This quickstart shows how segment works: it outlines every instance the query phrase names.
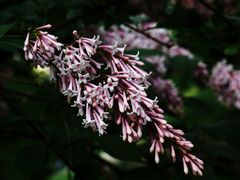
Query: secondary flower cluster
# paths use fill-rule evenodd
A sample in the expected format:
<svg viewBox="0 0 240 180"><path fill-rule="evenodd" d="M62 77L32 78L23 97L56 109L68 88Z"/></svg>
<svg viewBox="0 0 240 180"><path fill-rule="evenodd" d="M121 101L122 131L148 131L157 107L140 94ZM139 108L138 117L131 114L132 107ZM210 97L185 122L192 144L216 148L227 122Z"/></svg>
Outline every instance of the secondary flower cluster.
<svg viewBox="0 0 240 180"><path fill-rule="evenodd" d="M111 26L109 30L106 31L102 29L100 30L104 36L105 37L105 41L112 44L113 43L117 41L120 45L124 45L125 43L128 45L128 49L136 49L134 48L143 49L155 49L159 47L159 43L158 43L151 39L147 38L142 34L134 31L127 27L123 25L119 26ZM170 42L169 32L165 29L161 28L156 28L157 23L140 23L136 28L150 35L155 38L164 43L166 43Z"/></svg>
<svg viewBox="0 0 240 180"><path fill-rule="evenodd" d="M209 83L210 85L217 94L219 99L220 100L225 103L229 106L234 106L240 109L240 71L236 70L233 69L233 66L226 63L226 59L222 61L218 62L214 67L211 74Z"/></svg>
<svg viewBox="0 0 240 180"><path fill-rule="evenodd" d="M164 56L174 57L179 56L183 56L188 58L191 59L194 57L192 53L188 50L176 44L176 42L172 41L171 38L171 32L168 30L163 28L159 28L157 27L157 23L153 22L141 22L136 28L133 24L132 26L137 29L138 29L139 33L123 25L119 26L111 26L109 30L100 29L101 34L103 34L104 38L107 43L113 44L117 41L119 45L123 45L127 44L127 49L147 49L151 50L153 49L158 50L164 54ZM143 32L163 43L171 45L170 47L162 46L157 42L152 39L148 38L143 34L139 32Z"/></svg>
<svg viewBox="0 0 240 180"><path fill-rule="evenodd" d="M208 71L207 66L204 62L199 62L195 70L194 74L197 79L205 85L208 86L215 91L216 95L217 95L219 100L224 103L228 106L234 106L239 109L240 109L240 72L239 70L235 70L231 64L227 64L226 60L222 60L214 65L211 74Z"/></svg>
<svg viewBox="0 0 240 180"><path fill-rule="evenodd" d="M165 100L169 103L168 105L169 109L177 113L181 114L182 110L183 102L180 96L179 95L176 87L171 80L166 80L159 76L156 76L151 79L151 81L152 85L157 93L159 94L160 98Z"/></svg>
<svg viewBox="0 0 240 180"><path fill-rule="evenodd" d="M153 100L147 97L145 90L149 84L147 80L149 74L140 68L143 64L139 59L138 55L125 54L125 47L118 47L117 44L111 45L100 44L99 37L88 38L80 37L76 31L73 31L75 41L71 44L63 47L54 36L40 30L51 27L47 25L34 30L34 39L30 39L31 35L28 33L25 43L24 48L27 60L32 60L34 64L43 67L51 65L55 67L61 92L65 95L72 106L78 108L78 115L84 117L83 123L87 127L89 126L101 135L105 132L108 124L115 121L117 125L121 126L122 132L122 139L131 143L136 141L142 137L142 129L145 124L149 131L149 137L151 137L151 144L150 151L154 152L156 164L159 162L159 154L164 152L165 141L169 140L171 143L169 147L173 160L176 160L176 150L183 162L184 171L187 175L189 166L195 175L202 175L203 165L202 161L190 153L193 144L185 139L182 131L174 128L164 120L163 111L157 104L157 99Z"/></svg>
<svg viewBox="0 0 240 180"><path fill-rule="evenodd" d="M160 76L164 76L166 74L167 70L167 65L166 67L167 60L166 56L162 56L155 55L151 56L147 56L145 59L147 62L153 65L158 75L159 74Z"/></svg>

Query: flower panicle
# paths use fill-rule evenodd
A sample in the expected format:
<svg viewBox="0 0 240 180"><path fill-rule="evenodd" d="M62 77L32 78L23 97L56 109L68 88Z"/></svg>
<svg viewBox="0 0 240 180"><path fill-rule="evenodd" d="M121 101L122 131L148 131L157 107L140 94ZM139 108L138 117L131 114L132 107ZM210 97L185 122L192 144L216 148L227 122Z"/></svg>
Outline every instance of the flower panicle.
<svg viewBox="0 0 240 180"><path fill-rule="evenodd" d="M193 147L192 143L186 140L182 131L173 128L164 118L163 111L157 104L158 100L148 98L146 91L149 85L148 78L150 74L141 69L143 63L139 59L138 55L125 54L125 46L119 47L116 42L114 45L103 45L98 36L92 38L80 37L76 31L73 31L74 43L64 46L56 40L55 36L51 35L46 32L42 32L42 29L51 27L48 25L36 28L38 34L33 41L31 36L28 32L24 46L26 60L31 60L42 67L50 66L55 68L56 75L61 93L66 97L71 106L78 109L78 116L83 116L83 123L85 127L90 127L101 135L106 132L108 124L112 122L111 119L122 128L122 139L130 143L135 142L141 138L143 134L143 127L151 128L149 134L152 143L150 151L155 153L155 162L159 163L159 153L164 153L164 142L169 139L173 144L170 146L172 159L175 161L176 157L175 149L179 150L179 156L183 159L184 171L187 175L189 166L195 175L202 175L203 162L190 153L191 148Z"/></svg>
<svg viewBox="0 0 240 180"><path fill-rule="evenodd" d="M49 60L51 60L55 58L55 52L60 50L63 45L63 44L57 41L57 37L54 36L43 30L51 28L51 24L48 24L34 29L32 34L29 31L24 42L24 47L23 49L25 53L25 59L27 60L31 60L33 64L34 68L39 66L43 68L47 66L48 66ZM32 35L34 36L34 39L30 39Z"/></svg>
<svg viewBox="0 0 240 180"><path fill-rule="evenodd" d="M151 79L152 86L153 86L156 91L159 95L159 98L162 100L166 100L168 104L169 109L176 113L180 113L181 114L183 110L183 101L181 96L179 95L178 90L174 84L170 79L164 79L161 77L157 76L153 76Z"/></svg>

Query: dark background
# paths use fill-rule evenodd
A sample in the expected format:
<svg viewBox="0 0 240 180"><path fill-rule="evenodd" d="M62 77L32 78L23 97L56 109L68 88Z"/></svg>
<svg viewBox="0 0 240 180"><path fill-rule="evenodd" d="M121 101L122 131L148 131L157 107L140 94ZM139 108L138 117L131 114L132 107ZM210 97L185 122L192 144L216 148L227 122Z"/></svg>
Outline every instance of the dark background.
<svg viewBox="0 0 240 180"><path fill-rule="evenodd" d="M240 113L238 109L231 107L227 107L219 101L212 90L196 81L193 77L193 72L197 62L201 60L208 64L210 70L217 61L226 58L238 70L240 66L239 26L240 22L240 1L229 0L221 1L213 0L211 4L206 0L128 0L42 0L26 1L14 0L0 0L0 180L36 180L47 179L52 180L75 179L136 179L140 180L161 179L215 179L219 180L240 179L240 143L239 139L240 119ZM151 154L149 154L149 142L144 138L136 144L123 143L119 135L119 129L113 125L108 126L108 133L102 137L88 129L83 128L81 117L76 117L77 111L71 108L58 90L56 83L50 83L45 71L41 70L34 70L31 65L24 60L22 48L27 29L49 23L53 25L52 33L58 35L61 42L72 42L71 31L77 28L82 35L92 37L96 29L104 24L107 28L113 24L130 23L135 23L139 22L138 15L144 13L150 20L158 22L158 27L168 28L174 31L176 40L180 45L187 48L196 56L192 62L184 58L176 58L170 62L171 72L167 76L174 81L184 101L183 115L179 116L168 111L166 107L166 119L175 126L184 130L188 138L195 145L193 152L206 163L203 177L195 177L191 175L184 175L181 163L173 164L168 156L164 155L160 157L160 163L156 165ZM149 90L150 95L154 96L153 92ZM146 70L152 70L147 65Z"/></svg>

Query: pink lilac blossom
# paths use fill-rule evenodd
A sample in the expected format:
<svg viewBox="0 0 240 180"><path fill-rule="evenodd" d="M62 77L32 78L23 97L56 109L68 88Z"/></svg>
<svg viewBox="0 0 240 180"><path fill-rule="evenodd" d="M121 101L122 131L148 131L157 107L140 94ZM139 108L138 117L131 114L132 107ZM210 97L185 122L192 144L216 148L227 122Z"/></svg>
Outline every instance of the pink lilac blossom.
<svg viewBox="0 0 240 180"><path fill-rule="evenodd" d="M159 98L162 100L166 100L168 104L169 109L177 113L181 113L182 111L183 102L181 97L179 96L178 91L176 87L171 80L164 79L159 76L153 76L151 80L152 85L155 91L159 94Z"/></svg>
<svg viewBox="0 0 240 180"><path fill-rule="evenodd" d="M83 123L86 127L91 127L94 131L98 131L100 136L105 133L109 122L115 121L117 125L121 126L122 132L122 139L130 143L139 140L142 136L142 129L147 123L152 144L149 151L154 152L156 164L159 162L159 154L163 153L166 139L172 142L170 147L172 157L175 162L176 156L175 150L177 150L179 157L183 161L184 173L188 174L188 168L192 169L193 174L198 175L202 175L203 166L203 162L190 153L193 144L185 139L182 131L174 128L164 120L163 110L157 104L157 99L153 100L147 97L146 90L149 84L147 80L149 74L140 68L144 65L139 59L138 55L125 54L125 47L118 47L116 42L114 45L105 45L100 42L98 37L90 38L80 37L75 30L73 34L76 40L71 44L61 48L60 52L55 52L54 56L44 56L43 62L48 62L46 66L50 64L56 68L60 90L67 98L68 102L78 109L78 116L84 116ZM43 54L49 51L43 46L39 46L35 53L39 51ZM32 46L26 46L26 51L32 51ZM42 36L35 36L36 41L40 41Z"/></svg>
<svg viewBox="0 0 240 180"><path fill-rule="evenodd" d="M144 59L148 62L153 65L155 66L153 67L157 70L155 71L162 76L165 75L166 71L167 73L167 69L166 64L167 60L166 56L162 55L164 56L155 55L153 56L148 56Z"/></svg>
<svg viewBox="0 0 240 180"><path fill-rule="evenodd" d="M193 55L190 51L184 48L177 45L175 45L171 47L168 49L168 55L171 57L182 56L190 58L188 59L193 59L194 56Z"/></svg>
<svg viewBox="0 0 240 180"><path fill-rule="evenodd" d="M188 50L178 45L174 45L169 48L160 46L160 44L154 40L150 39L142 34L131 29L123 25L119 26L121 27L116 26L112 26L109 30L100 29L101 34L103 34L104 38L107 43L112 44L116 42L117 41L119 45L122 45L127 44L127 49L154 49L158 50L163 53L167 56L172 57L180 56L184 56L190 59L193 59L194 55ZM162 28L157 28L157 23L153 22L143 22L145 23L140 23L136 28L140 31L142 31L147 34L163 43L176 44L176 43L171 40L171 33L169 30Z"/></svg>
<svg viewBox="0 0 240 180"><path fill-rule="evenodd" d="M199 61L194 72L194 77L202 83L206 85L207 85L207 84L209 80L209 73L207 68L207 64L204 63L200 61L200 63Z"/></svg>
<svg viewBox="0 0 240 180"><path fill-rule="evenodd" d="M159 44L153 40L150 39L145 37L145 36L140 33L134 31L123 25L119 26L121 27L116 26L112 26L108 32L103 29L100 30L104 36L105 37L105 41L110 44L114 44L117 40L120 46L126 44L128 45L127 49L137 49L135 48L142 49L155 49L159 47ZM142 30L146 33L147 33L153 37L159 39L160 42L166 43L170 41L169 31L165 29L161 28L156 28L157 23L141 23L143 24L139 24L137 28L140 30Z"/></svg>
<svg viewBox="0 0 240 180"><path fill-rule="evenodd" d="M218 96L219 100L225 103L229 106L234 106L239 109L240 109L240 71L238 70L233 69L233 65L227 64L226 59L222 61L217 63L212 70L209 83Z"/></svg>
<svg viewBox="0 0 240 180"><path fill-rule="evenodd" d="M25 53L25 59L28 60L32 60L33 66L35 67L39 66L43 68L44 67L48 65L48 62L49 60L54 58L54 54L56 50L60 50L63 45L62 43L57 42L57 37L54 36L45 31L41 31L44 29L48 29L52 27L50 26L52 25L48 24L34 29L32 34L28 33L27 34L24 44L24 48L23 49ZM30 35L32 35L33 34L36 38L36 40L35 41L31 39L30 40Z"/></svg>

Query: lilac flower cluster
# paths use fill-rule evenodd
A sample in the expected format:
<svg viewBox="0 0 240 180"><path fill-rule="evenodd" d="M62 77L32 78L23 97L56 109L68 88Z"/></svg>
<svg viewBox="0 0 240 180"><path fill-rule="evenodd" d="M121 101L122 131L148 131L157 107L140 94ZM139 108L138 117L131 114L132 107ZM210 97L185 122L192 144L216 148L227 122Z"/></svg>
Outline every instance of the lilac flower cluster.
<svg viewBox="0 0 240 180"><path fill-rule="evenodd" d="M171 47L168 49L168 55L171 57L182 56L186 57L190 59L193 59L194 56L193 55L190 51L184 48L177 45L175 45Z"/></svg>
<svg viewBox="0 0 240 180"><path fill-rule="evenodd" d="M154 66L156 75L150 77L150 81L153 85L159 95L159 99L167 100L170 110L176 113L180 113L182 110L183 103L182 99L179 95L178 91L176 87L171 80L164 80L163 76L164 76L167 71L166 65L169 57L172 58L178 56L183 56L193 60L193 54L188 50L182 47L181 47L171 40L171 33L167 29L161 28L157 28L157 24L153 22L149 23L144 22L139 24L136 28L140 31L142 31L147 34L163 43L176 44L168 48L166 46L162 46L158 43L153 40L146 37L142 34L134 31L127 27L123 25L119 27L113 25L108 31L100 30L104 36L105 41L108 43L113 43L117 41L122 45L127 44L127 49L131 50L132 49L155 49L159 51L163 55L154 55L145 57L146 61Z"/></svg>
<svg viewBox="0 0 240 180"><path fill-rule="evenodd" d="M148 62L153 65L154 65L154 67L156 71L159 75L164 76L167 71L167 69L166 64L167 60L166 56L152 55L154 56L148 56L144 59Z"/></svg>
<svg viewBox="0 0 240 180"><path fill-rule="evenodd" d="M218 62L214 67L211 74L209 84L213 89L216 93L218 96L219 100L225 103L229 106L234 106L240 109L240 71L238 70L234 70L232 65L226 63L226 59L222 61Z"/></svg>
<svg viewBox="0 0 240 180"><path fill-rule="evenodd" d="M240 109L240 72L239 70L235 70L232 65L228 64L227 64L226 60L223 60L214 65L211 74L208 71L207 66L204 62L199 62L195 70L194 75L197 79L201 81L203 84L208 86L215 91L216 95L217 95L219 100L224 103L228 106L234 106L239 109Z"/></svg>
<svg viewBox="0 0 240 180"><path fill-rule="evenodd" d="M168 105L169 109L173 111L173 112L180 113L182 112L182 108L183 104L182 98L179 95L176 87L171 80L167 80L162 78L163 77L158 76L154 76L151 80L152 85L159 95L161 99L163 99L170 103Z"/></svg>
<svg viewBox="0 0 240 180"><path fill-rule="evenodd" d="M31 33L28 33L26 39L24 43L25 59L28 60L32 60L33 64L31 64L35 67L39 66L43 68L44 67L48 65L48 61L54 59L54 54L56 50L60 50L63 45L62 43L57 42L57 37L54 36L45 31L41 31L44 29L48 29L52 27L50 26L52 25L48 24L37 28L33 31L34 36L36 36L38 37L35 41L31 39L30 38Z"/></svg>
<svg viewBox="0 0 240 180"><path fill-rule="evenodd" d="M94 131L98 131L100 135L104 134L109 123L113 120L117 125L121 126L122 132L122 139L130 143L139 140L142 136L142 127L148 123L149 133L151 140L150 152L154 152L156 164L159 162L159 154L164 152L164 143L166 139L173 143L170 145L171 155L175 162L176 156L175 151L179 152L179 156L183 162L184 171L187 175L189 166L195 175L202 175L203 165L202 161L190 153L193 144L184 138L184 134L181 130L175 129L165 121L162 109L157 104L157 100L148 98L145 91L149 84L147 80L149 74L139 67L144 65L139 59L138 55L125 54L125 47L118 47L116 42L114 45L106 45L102 44L98 37L88 38L80 37L76 31L72 31L76 40L71 44L63 47L54 36L47 33L42 34L40 30L43 27L34 30L34 40L30 40L30 34L28 34L25 42L24 49L27 59L42 67L53 65L56 69L61 93L66 96L69 102L78 109L78 115L84 117L83 124L87 127L91 127ZM33 44L37 43L37 49ZM42 45L38 42L44 42ZM42 26L47 28L50 26Z"/></svg>

